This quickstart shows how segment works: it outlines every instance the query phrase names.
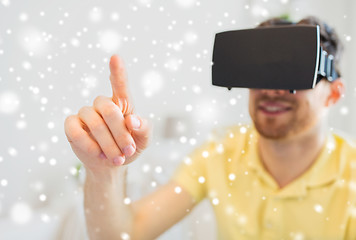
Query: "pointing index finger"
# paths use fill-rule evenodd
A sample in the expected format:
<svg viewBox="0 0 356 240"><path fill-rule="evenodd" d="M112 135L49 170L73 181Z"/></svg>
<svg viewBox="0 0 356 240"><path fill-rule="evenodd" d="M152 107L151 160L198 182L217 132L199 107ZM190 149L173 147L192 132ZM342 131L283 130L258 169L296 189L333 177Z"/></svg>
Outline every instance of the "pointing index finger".
<svg viewBox="0 0 356 240"><path fill-rule="evenodd" d="M119 99L124 99L128 100L127 86L127 82L126 75L122 60L116 55L113 55L110 60L110 80L112 88L113 94L113 100L116 101Z"/></svg>
<svg viewBox="0 0 356 240"><path fill-rule="evenodd" d="M113 93L113 97L112 98L114 103L119 106L124 116L132 113L133 111L133 107L129 100L129 95L127 86L127 82L126 73L124 67L123 62L117 55L113 55L110 60L110 80L112 88Z"/></svg>

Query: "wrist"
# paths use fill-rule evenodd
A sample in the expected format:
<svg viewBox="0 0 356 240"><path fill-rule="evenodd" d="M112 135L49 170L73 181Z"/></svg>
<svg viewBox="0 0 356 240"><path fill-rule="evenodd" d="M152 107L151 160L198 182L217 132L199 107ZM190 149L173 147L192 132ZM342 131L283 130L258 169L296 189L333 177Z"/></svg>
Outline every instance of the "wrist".
<svg viewBox="0 0 356 240"><path fill-rule="evenodd" d="M120 182L120 179L125 177L127 172L127 165L122 165L124 166L106 168L100 169L92 169L85 167L85 171L86 181L94 182L98 182L102 184L105 183L112 184Z"/></svg>

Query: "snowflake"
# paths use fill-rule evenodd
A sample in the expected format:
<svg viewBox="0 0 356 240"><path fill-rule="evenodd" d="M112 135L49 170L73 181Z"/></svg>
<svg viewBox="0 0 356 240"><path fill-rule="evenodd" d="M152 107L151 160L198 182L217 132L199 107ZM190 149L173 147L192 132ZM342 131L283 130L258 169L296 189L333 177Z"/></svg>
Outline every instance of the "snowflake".
<svg viewBox="0 0 356 240"><path fill-rule="evenodd" d="M185 8L189 8L195 5L196 4L196 0L175 0L176 4L181 7Z"/></svg>
<svg viewBox="0 0 356 240"><path fill-rule="evenodd" d="M33 211L29 205L23 202L18 202L20 203L16 203L11 207L10 212L10 216L11 220L17 224L24 224L30 221L32 217L33 213Z"/></svg>
<svg viewBox="0 0 356 240"><path fill-rule="evenodd" d="M162 75L158 72L153 70L150 70L144 74L141 81L141 85L144 90L145 96L147 97L151 97L151 96L160 92L163 86L163 79Z"/></svg>
<svg viewBox="0 0 356 240"><path fill-rule="evenodd" d="M178 194L181 193L182 190L181 187L177 186L178 187L175 187L174 191L176 191L174 192Z"/></svg>
<svg viewBox="0 0 356 240"><path fill-rule="evenodd" d="M80 45L80 41L76 38L72 38L70 41L71 45L74 47L79 47Z"/></svg>
<svg viewBox="0 0 356 240"><path fill-rule="evenodd" d="M115 12L111 14L110 17L112 21L118 21L120 17L121 16L117 13Z"/></svg>
<svg viewBox="0 0 356 240"><path fill-rule="evenodd" d="M20 14L19 18L21 22L26 22L28 20L28 16L27 13L20 13Z"/></svg>
<svg viewBox="0 0 356 240"><path fill-rule="evenodd" d="M204 183L205 182L205 178L202 176L201 175L198 179L199 184L200 183Z"/></svg>
<svg viewBox="0 0 356 240"><path fill-rule="evenodd" d="M185 109L187 112L191 112L193 110L193 106L189 104L187 105L186 105Z"/></svg>
<svg viewBox="0 0 356 240"><path fill-rule="evenodd" d="M240 129L240 133L245 134L247 131L246 127L241 127Z"/></svg>
<svg viewBox="0 0 356 240"><path fill-rule="evenodd" d="M121 45L122 37L114 30L110 29L99 33L99 41L101 49L109 53L117 51L120 47Z"/></svg>
<svg viewBox="0 0 356 240"><path fill-rule="evenodd" d="M315 206L314 204L314 210L318 213L322 213L323 212L323 208L320 204L316 204Z"/></svg>
<svg viewBox="0 0 356 240"><path fill-rule="evenodd" d="M123 232L123 234L122 232L120 236L122 240L130 240L130 235L128 233Z"/></svg>
<svg viewBox="0 0 356 240"><path fill-rule="evenodd" d="M10 5L10 0L2 0L1 3L6 7Z"/></svg>
<svg viewBox="0 0 356 240"><path fill-rule="evenodd" d="M8 184L8 180L4 179L3 178L0 182L1 186L6 187Z"/></svg>
<svg viewBox="0 0 356 240"><path fill-rule="evenodd" d="M16 125L17 129L21 130L26 128L27 126L27 122L23 120L20 120L16 122Z"/></svg>
<svg viewBox="0 0 356 240"><path fill-rule="evenodd" d="M206 158L209 156L209 152L207 151L203 151L202 154L203 157Z"/></svg>
<svg viewBox="0 0 356 240"><path fill-rule="evenodd" d="M46 214L41 214L41 220L46 223L50 222L50 217Z"/></svg>
<svg viewBox="0 0 356 240"><path fill-rule="evenodd" d="M236 175L232 173L229 174L229 179L232 181L234 181L236 177Z"/></svg>
<svg viewBox="0 0 356 240"><path fill-rule="evenodd" d="M213 206L214 205L218 205L219 203L219 199L217 198L213 198L212 201Z"/></svg>
<svg viewBox="0 0 356 240"><path fill-rule="evenodd" d="M181 143L186 143L187 141L187 137L183 136L181 136L179 140L180 140Z"/></svg>
<svg viewBox="0 0 356 240"><path fill-rule="evenodd" d="M184 36L184 40L186 44L191 45L195 44L196 43L198 39L198 35L195 32L189 31L185 33Z"/></svg>
<svg viewBox="0 0 356 240"><path fill-rule="evenodd" d="M11 147L9 148L8 149L8 154L13 157L17 156L18 152L15 148Z"/></svg>
<svg viewBox="0 0 356 240"><path fill-rule="evenodd" d="M131 204L131 199L127 197L125 198L124 199L124 204L127 205Z"/></svg>
<svg viewBox="0 0 356 240"><path fill-rule="evenodd" d="M168 60L164 65L164 67L171 71L178 71L180 67L183 62L183 60L181 59L172 58Z"/></svg>
<svg viewBox="0 0 356 240"><path fill-rule="evenodd" d="M41 194L39 197L39 199L42 203L43 202L47 200L47 196L45 194Z"/></svg>
<svg viewBox="0 0 356 240"><path fill-rule="evenodd" d="M100 8L96 7L94 7L89 13L89 19L93 22L97 22L101 21L102 17L102 10Z"/></svg>
<svg viewBox="0 0 356 240"><path fill-rule="evenodd" d="M8 91L3 93L0 96L0 113L9 114L16 112L20 104L20 102L19 98L17 94L13 92Z"/></svg>
<svg viewBox="0 0 356 240"><path fill-rule="evenodd" d="M162 173L162 169L163 170L161 166L157 166L156 168L155 166L155 172L158 173Z"/></svg>

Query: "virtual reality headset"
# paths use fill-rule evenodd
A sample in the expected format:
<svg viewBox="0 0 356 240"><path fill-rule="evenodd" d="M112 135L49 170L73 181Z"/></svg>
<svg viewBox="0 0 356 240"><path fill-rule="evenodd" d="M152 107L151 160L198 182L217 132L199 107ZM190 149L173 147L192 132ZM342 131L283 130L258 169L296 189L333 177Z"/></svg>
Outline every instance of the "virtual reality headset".
<svg viewBox="0 0 356 240"><path fill-rule="evenodd" d="M229 88L229 90L234 87L245 88L270 89L285 89L294 92L297 90L310 89L314 88L319 81L324 78L329 81L333 81L339 77L334 65L334 56L329 54L321 48L319 26L299 25L292 25L290 26L278 26L247 29L217 33L215 39L213 52L212 81L213 85Z"/></svg>

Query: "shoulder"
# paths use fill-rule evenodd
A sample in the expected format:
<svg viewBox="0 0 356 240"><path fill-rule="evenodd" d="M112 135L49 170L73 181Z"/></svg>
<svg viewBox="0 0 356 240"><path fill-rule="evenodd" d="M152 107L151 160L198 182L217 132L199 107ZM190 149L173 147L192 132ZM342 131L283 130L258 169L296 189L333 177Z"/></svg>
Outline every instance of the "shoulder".
<svg viewBox="0 0 356 240"><path fill-rule="evenodd" d="M356 142L355 138L354 138L348 134L340 131L334 131L332 134L334 142L335 143L333 147L334 147L338 154L338 156L339 160L342 165L342 169L347 170L347 172L351 172L353 174L350 174L356 178Z"/></svg>
<svg viewBox="0 0 356 240"><path fill-rule="evenodd" d="M344 132L337 130L331 133L333 139L335 143L335 148L339 148L341 151L345 152L345 151L350 154L356 154L356 139L348 134Z"/></svg>

